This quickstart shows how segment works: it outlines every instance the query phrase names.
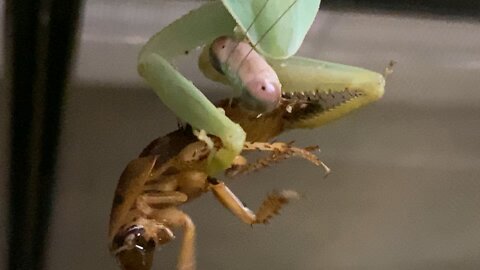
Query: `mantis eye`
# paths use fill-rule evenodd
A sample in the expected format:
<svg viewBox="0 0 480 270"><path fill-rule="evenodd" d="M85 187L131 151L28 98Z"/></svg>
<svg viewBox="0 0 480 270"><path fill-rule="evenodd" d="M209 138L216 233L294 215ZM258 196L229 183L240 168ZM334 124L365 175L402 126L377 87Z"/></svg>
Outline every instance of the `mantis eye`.
<svg viewBox="0 0 480 270"><path fill-rule="evenodd" d="M243 92L241 96L241 104L248 109L261 113L266 112L272 111L277 107L280 102L281 98L281 87L278 83L272 82L266 79L257 79L247 83Z"/></svg>
<svg viewBox="0 0 480 270"><path fill-rule="evenodd" d="M222 65L221 64L225 61L227 57L230 52L230 50L226 50L227 46L231 43L229 43L229 38L225 36L223 36L214 40L209 49L209 55L210 61L215 70L222 74L222 75L226 75L222 69Z"/></svg>
<svg viewBox="0 0 480 270"><path fill-rule="evenodd" d="M218 57L213 48L214 44L213 43L210 47L209 52L209 56L210 62L213 68L218 72L223 75L225 75L221 67L221 63Z"/></svg>

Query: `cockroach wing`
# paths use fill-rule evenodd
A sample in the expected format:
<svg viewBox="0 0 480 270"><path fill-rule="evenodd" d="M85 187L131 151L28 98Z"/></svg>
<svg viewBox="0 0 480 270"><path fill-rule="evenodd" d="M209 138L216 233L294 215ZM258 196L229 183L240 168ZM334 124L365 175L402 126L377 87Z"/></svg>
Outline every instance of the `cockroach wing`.
<svg viewBox="0 0 480 270"><path fill-rule="evenodd" d="M141 193L146 182L153 170L157 160L157 156L153 155L135 159L130 162L122 173L116 189L111 211L109 231L109 238L112 239L124 222L123 220L137 198Z"/></svg>

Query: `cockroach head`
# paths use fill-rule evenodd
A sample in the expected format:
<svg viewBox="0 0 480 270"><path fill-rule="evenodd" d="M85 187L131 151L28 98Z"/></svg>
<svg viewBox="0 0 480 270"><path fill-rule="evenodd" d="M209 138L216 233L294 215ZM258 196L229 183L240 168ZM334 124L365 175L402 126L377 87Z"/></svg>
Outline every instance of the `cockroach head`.
<svg viewBox="0 0 480 270"><path fill-rule="evenodd" d="M115 236L112 243L111 250L112 254L115 255L122 269L128 270L132 269L139 270L150 270L152 264L154 251L159 244L163 244L170 241L173 237L172 232L167 228L163 226L160 227L156 226L155 231L152 231L142 225L135 224L126 227L118 232Z"/></svg>
<svg viewBox="0 0 480 270"><path fill-rule="evenodd" d="M133 225L120 231L114 238L111 248L112 253L115 255L123 270L131 269L148 270L151 268L153 258L153 254L156 244L154 239L147 237L144 226Z"/></svg>

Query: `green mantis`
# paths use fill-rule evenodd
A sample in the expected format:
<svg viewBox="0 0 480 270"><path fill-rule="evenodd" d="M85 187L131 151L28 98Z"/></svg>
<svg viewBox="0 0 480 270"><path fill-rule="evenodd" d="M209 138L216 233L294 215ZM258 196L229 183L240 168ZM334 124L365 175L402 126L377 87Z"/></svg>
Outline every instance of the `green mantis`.
<svg viewBox="0 0 480 270"><path fill-rule="evenodd" d="M194 252L195 230L192 220L177 207L211 190L217 199L235 215L248 224L265 223L286 203L297 195L293 190L270 194L256 213L244 206L217 176L222 171L231 176L255 171L290 156L299 156L319 166L329 169L312 153L317 147L297 148L285 143L266 143L282 132L298 128L314 128L339 118L360 107L377 100L384 94L385 79L381 74L356 67L292 56L299 48L318 10L320 0L225 0L206 4L178 19L151 38L141 51L138 60L138 71L164 103L181 119L189 124L186 128L173 132L152 142L138 157L128 164L119 180L110 218L110 248L125 269L150 269L155 248L174 239L173 229L180 228L185 232L177 269L196 269ZM215 105L171 64L174 58L204 46L198 65L207 78L230 85L234 88L234 96ZM247 163L240 153L252 150L271 152L271 155L254 163Z"/></svg>
<svg viewBox="0 0 480 270"><path fill-rule="evenodd" d="M226 117L222 111L218 109L187 79L174 68L170 62L175 57L202 46L207 46L220 36L246 36L255 49L264 56L279 78L283 94L306 94L345 95L339 99L342 106L331 106L328 99L316 107L323 112L301 122L295 127L313 128L340 117L361 106L376 100L382 96L384 87L383 75L360 68L290 56L298 50L318 10L319 1L309 0L293 0L287 1L271 0L225 1L208 3L177 20L152 37L141 51L138 61L138 72L149 83L160 98L179 118L188 123L196 130L203 130L207 133L219 137L224 146L213 154L208 165L209 174L213 175L229 167L234 158L239 154L247 135L240 126ZM199 65L207 77L225 82L225 78L204 58Z"/></svg>

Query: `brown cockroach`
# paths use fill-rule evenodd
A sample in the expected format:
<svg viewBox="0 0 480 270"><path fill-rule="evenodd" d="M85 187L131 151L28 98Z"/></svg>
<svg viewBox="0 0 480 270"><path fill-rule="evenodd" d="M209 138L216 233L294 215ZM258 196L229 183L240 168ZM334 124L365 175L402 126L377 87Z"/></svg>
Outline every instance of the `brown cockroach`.
<svg viewBox="0 0 480 270"><path fill-rule="evenodd" d="M188 125L151 142L142 152L139 157L130 162L121 175L115 194L110 219L109 235L111 252L115 255L124 269L151 269L154 249L174 239L173 229L178 228L183 230L183 241L178 260L177 270L195 269L195 227L189 216L180 210L179 206L209 191L229 210L242 221L248 224L265 224L290 200L297 198L298 194L291 190L276 191L269 194L257 211L253 212L242 204L224 183L208 175L205 170L210 153L221 148L221 140L212 137L213 147L196 137ZM313 153L318 147L297 148L290 143L273 142L269 143L263 142L270 140L284 130L294 127L295 115L300 115L301 110L309 110L304 106L296 106L293 111L285 109L293 103L284 101L279 108L257 119L257 115L244 109L235 101L231 102L225 101L219 104L230 118L241 124L247 133L247 142L244 147L245 152L254 150L269 151L268 155L252 163L247 163L244 157L238 156L232 166L225 172L230 177L255 171L292 156L298 156L307 160L318 166L328 169ZM265 132L257 132L261 128Z"/></svg>

